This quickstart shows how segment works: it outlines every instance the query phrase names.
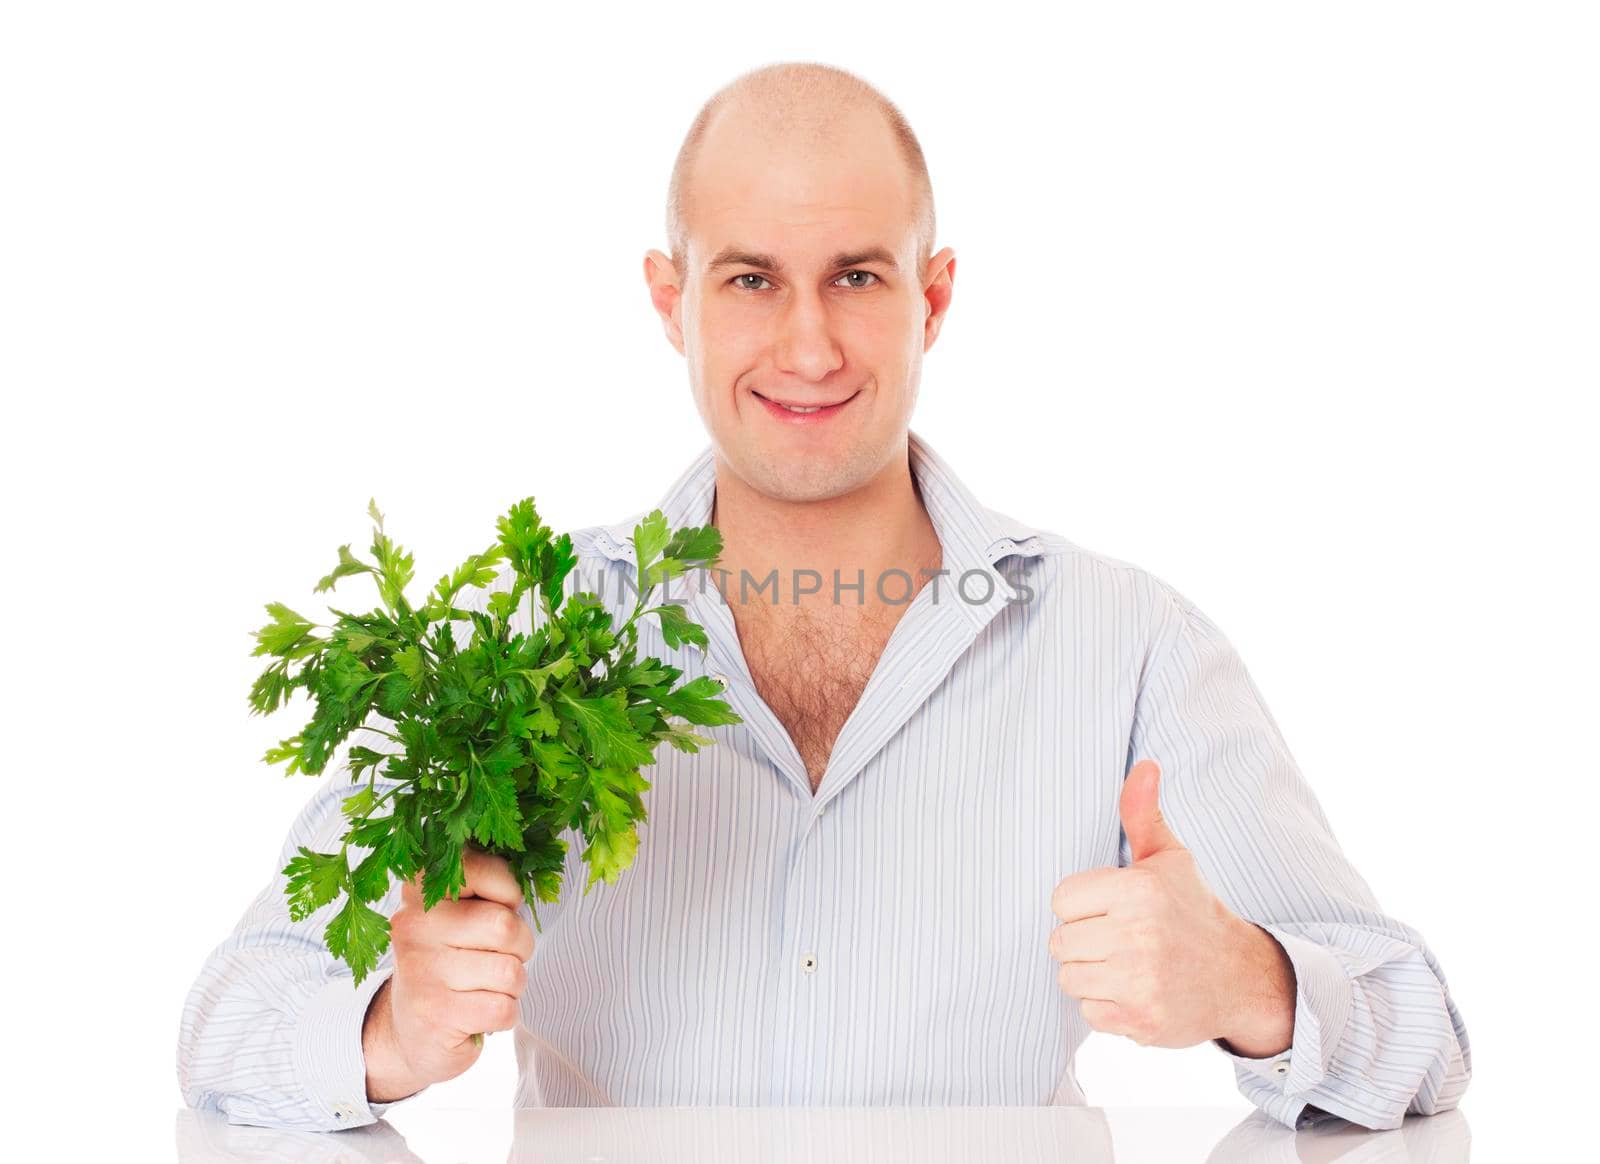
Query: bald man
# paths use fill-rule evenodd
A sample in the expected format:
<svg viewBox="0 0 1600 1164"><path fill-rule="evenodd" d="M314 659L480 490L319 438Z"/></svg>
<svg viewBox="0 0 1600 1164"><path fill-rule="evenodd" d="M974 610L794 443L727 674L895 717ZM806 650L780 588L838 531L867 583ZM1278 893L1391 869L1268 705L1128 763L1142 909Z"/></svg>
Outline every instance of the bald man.
<svg viewBox="0 0 1600 1164"><path fill-rule="evenodd" d="M240 1122L327 1129L356 1126L477 1061L481 1031L515 1030L520 1104L1084 1104L1072 1060L1091 1029L1166 1048L1211 1043L1252 1102L1288 1128L1337 1117L1374 1129L1456 1106L1471 1073L1466 1031L1437 961L1418 932L1386 915L1343 854L1238 656L1216 626L1176 589L1149 573L987 508L911 425L922 367L951 306L956 254L934 250L933 194L918 141L897 109L861 79L825 65L787 63L750 71L716 93L692 124L671 177L667 222L671 254L649 250L642 271L666 338L681 355L709 443L660 500L671 526L715 524L725 544L716 584L690 590L686 612L708 631L706 656L671 652L648 620L640 648L717 679L743 722L713 729L714 748L657 757L637 859L618 883L579 895L581 837L569 848L564 893L534 938L523 892L503 860L469 852L466 895L423 911L416 885L397 886L378 907L391 918L392 948L359 988L321 947L327 911L293 924L276 879L207 962L185 1008L178 1068L185 1097ZM575 533L580 578L622 618L635 599L613 584L632 576L631 519ZM330 778L290 831L282 853L337 844L343 786Z"/></svg>

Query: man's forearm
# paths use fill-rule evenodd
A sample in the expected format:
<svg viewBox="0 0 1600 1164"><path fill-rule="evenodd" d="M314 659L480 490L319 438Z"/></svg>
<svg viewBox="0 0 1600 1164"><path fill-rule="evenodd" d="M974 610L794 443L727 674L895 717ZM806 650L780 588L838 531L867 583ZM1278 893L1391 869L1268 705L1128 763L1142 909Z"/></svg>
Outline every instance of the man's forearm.
<svg viewBox="0 0 1600 1164"><path fill-rule="evenodd" d="M1242 941L1241 970L1238 977L1239 992L1230 1008L1234 1014L1226 1031L1219 1037L1231 1053L1250 1058L1263 1058L1289 1050L1293 1038L1297 984L1293 963L1276 938L1257 924L1245 922Z"/></svg>
<svg viewBox="0 0 1600 1164"><path fill-rule="evenodd" d="M366 1070L366 1088L368 1102L391 1102L414 1095L426 1086L410 1074L394 1040L390 991L392 978L380 987L370 1002L363 1022L362 1047Z"/></svg>

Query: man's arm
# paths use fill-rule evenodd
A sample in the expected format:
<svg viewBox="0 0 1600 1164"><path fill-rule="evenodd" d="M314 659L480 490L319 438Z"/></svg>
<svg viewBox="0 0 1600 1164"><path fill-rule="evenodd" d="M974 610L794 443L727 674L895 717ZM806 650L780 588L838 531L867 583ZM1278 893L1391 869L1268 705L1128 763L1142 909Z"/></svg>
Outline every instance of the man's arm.
<svg viewBox="0 0 1600 1164"><path fill-rule="evenodd" d="M1456 1107L1470 1079L1470 1049L1465 1026L1437 960L1416 930L1382 913L1372 892L1341 851L1325 816L1239 656L1215 624L1178 592L1160 582L1154 643L1136 702L1128 765L1147 757L1161 764L1161 812L1192 855L1208 886L1236 915L1259 926L1280 945L1294 971L1293 1042L1281 1054L1252 1057L1236 1054L1220 1039L1212 1043L1232 1060L1240 1091L1253 1103L1287 1127L1304 1127L1326 1112L1371 1129L1396 1129L1406 1113L1431 1114ZM1131 864L1126 836L1118 864Z"/></svg>
<svg viewBox="0 0 1600 1164"><path fill-rule="evenodd" d="M284 843L271 881L258 895L228 937L210 953L188 995L182 1013L177 1050L177 1077L186 1104L223 1111L231 1124L329 1131L373 1123L391 1105L368 1102L362 1034L368 1003L393 972L392 951L386 951L373 971L355 988L350 970L326 951L323 929L342 903L332 901L299 923L289 920L282 868L302 845L321 852L336 852L347 823L340 811L341 800L355 791L346 769L330 765L317 790L297 818ZM396 880L385 897L371 905L387 918L398 907L402 885ZM384 751L390 742L361 728L351 741ZM352 846L353 864L366 850ZM380 793L395 782L377 779Z"/></svg>

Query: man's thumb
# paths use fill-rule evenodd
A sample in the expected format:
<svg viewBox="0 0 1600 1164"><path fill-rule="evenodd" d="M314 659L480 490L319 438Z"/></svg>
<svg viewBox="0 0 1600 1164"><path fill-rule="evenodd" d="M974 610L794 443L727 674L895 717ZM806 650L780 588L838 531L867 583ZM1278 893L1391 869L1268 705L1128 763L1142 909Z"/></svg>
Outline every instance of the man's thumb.
<svg viewBox="0 0 1600 1164"><path fill-rule="evenodd" d="M1159 806L1160 769L1156 761L1145 759L1135 765L1125 780L1120 802L1120 813L1124 832L1128 837L1131 853L1131 860L1135 862L1163 851L1184 848L1167 825Z"/></svg>

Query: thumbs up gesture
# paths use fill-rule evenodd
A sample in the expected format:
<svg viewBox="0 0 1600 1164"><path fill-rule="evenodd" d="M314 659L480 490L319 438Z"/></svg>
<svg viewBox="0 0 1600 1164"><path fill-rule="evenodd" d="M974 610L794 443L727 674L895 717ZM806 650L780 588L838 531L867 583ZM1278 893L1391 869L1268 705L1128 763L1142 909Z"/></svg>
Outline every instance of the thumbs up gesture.
<svg viewBox="0 0 1600 1164"><path fill-rule="evenodd" d="M1051 909L1060 922L1050 934L1047 948L1060 965L1057 975L1062 991L1080 1001L1082 1015L1093 1029L1123 1035L1143 1045L1179 1048L1221 1037L1240 1055L1260 1057L1287 1050L1292 1037L1295 993L1292 962L1271 934L1230 911L1207 887L1191 855L1165 821L1159 805L1160 767L1148 758L1133 766L1123 786L1119 814L1132 851L1130 866L1097 868L1068 876L1055 887Z"/></svg>

